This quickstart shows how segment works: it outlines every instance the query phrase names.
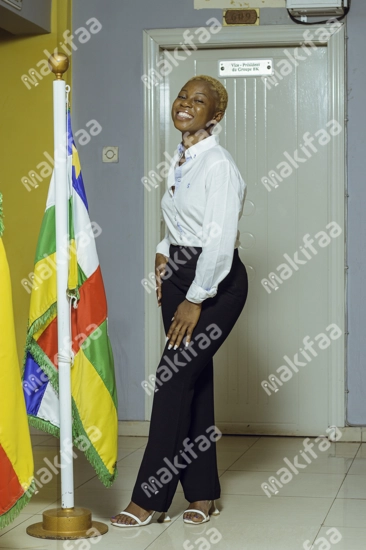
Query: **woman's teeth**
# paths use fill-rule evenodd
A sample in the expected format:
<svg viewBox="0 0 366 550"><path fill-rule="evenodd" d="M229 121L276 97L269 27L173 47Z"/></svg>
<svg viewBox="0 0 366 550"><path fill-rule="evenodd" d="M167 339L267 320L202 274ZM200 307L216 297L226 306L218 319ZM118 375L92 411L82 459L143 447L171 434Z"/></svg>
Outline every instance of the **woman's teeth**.
<svg viewBox="0 0 366 550"><path fill-rule="evenodd" d="M180 110L177 114L178 117L186 119L192 119L193 117L193 116L185 112L180 112Z"/></svg>

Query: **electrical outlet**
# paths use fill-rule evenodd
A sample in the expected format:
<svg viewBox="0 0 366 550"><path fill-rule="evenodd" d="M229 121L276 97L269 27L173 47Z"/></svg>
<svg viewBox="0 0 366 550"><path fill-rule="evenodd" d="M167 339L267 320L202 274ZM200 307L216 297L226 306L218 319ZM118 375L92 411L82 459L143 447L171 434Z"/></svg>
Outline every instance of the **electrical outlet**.
<svg viewBox="0 0 366 550"><path fill-rule="evenodd" d="M119 161L119 147L115 146L108 146L103 148L103 153L102 157L104 163L115 163Z"/></svg>

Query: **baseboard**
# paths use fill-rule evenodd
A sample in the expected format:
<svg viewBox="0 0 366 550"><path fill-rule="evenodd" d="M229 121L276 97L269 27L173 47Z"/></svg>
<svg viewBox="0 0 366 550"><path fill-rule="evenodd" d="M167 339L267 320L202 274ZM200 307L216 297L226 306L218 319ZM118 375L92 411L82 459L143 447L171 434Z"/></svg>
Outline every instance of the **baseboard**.
<svg viewBox="0 0 366 550"><path fill-rule="evenodd" d="M255 426L248 426L243 424L225 423L218 423L217 426L223 434L242 435L276 436L279 437L317 437L323 434L315 433L286 433L286 436L282 432L270 425ZM362 426L358 427L346 426L348 427L340 427L336 429L343 434L339 441L342 442L358 442L356 443L366 442L366 427Z"/></svg>
<svg viewBox="0 0 366 550"><path fill-rule="evenodd" d="M338 428L339 430L342 434L342 436L339 441L346 442L356 442L360 443L362 442L366 442L366 427L357 427L347 426L349 427Z"/></svg>
<svg viewBox="0 0 366 550"><path fill-rule="evenodd" d="M232 435L256 435L279 436L284 436L274 429L270 430L268 426L260 428L255 426L249 427L243 424L229 423L218 423L217 427L223 434ZM150 421L119 421L118 430L119 436L128 436L147 437L149 433ZM343 434L339 441L344 442L349 442L366 443L366 427L350 427L337 428ZM30 426L30 433L33 435L48 435L46 434ZM315 437L321 434L301 434L293 434L293 436L304 437Z"/></svg>
<svg viewBox="0 0 366 550"><path fill-rule="evenodd" d="M272 426L248 426L247 424L231 423L218 423L217 426L220 431L226 435L256 435L285 437L289 436L304 437L317 437L321 434L316 433L312 434L307 433L307 434L290 433L285 436ZM150 423L149 421L119 421L119 436L148 436ZM343 434L339 441L346 442L366 442L366 427L342 427L337 429Z"/></svg>
<svg viewBox="0 0 366 550"><path fill-rule="evenodd" d="M258 426L249 427L245 424L229 423L218 423L217 426L220 431L226 435L256 435L285 437L289 436L306 437L316 437L321 435L317 433L311 434L288 434L285 436L276 429L269 426L263 426L258 428ZM119 421L119 435L128 436L148 436L150 421ZM343 434L339 441L346 442L366 442L366 427L342 427L337 429Z"/></svg>
<svg viewBox="0 0 366 550"><path fill-rule="evenodd" d="M150 421L121 421L121 419L118 423L118 436L142 436L146 437L149 433Z"/></svg>
<svg viewBox="0 0 366 550"><path fill-rule="evenodd" d="M118 436L148 436L149 431L150 423L149 421L118 421ZM30 426L30 435L41 435L50 436L42 431L38 430L32 426Z"/></svg>

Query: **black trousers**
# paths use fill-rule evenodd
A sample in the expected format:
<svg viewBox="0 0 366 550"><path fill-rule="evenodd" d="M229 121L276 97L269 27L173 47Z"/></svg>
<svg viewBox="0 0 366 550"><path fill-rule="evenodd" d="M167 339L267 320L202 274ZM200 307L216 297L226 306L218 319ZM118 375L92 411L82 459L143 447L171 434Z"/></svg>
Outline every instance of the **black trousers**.
<svg viewBox="0 0 366 550"><path fill-rule="evenodd" d="M184 348L185 337L177 350L168 349L168 341L156 371L155 388L148 441L132 495L132 501L143 508L163 512L168 511L180 479L185 497L189 501L219 499L220 487L217 468L216 441L221 435L215 426L214 411L213 356L228 336L245 305L248 291L247 271L235 248L230 272L220 283L215 297L204 300L199 320L192 334L190 347ZM169 260L166 267L166 273L162 278L162 295L161 304L164 327L167 334L178 305L182 302L195 276L196 263L203 248L171 245Z"/></svg>

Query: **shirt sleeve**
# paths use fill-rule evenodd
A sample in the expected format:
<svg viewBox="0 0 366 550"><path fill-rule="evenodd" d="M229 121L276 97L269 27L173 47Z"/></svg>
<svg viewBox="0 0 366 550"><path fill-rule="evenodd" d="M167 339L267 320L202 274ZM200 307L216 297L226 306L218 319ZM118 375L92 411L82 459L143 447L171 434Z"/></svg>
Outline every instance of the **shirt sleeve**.
<svg viewBox="0 0 366 550"><path fill-rule="evenodd" d="M207 197L202 228L202 251L197 261L194 279L186 295L186 299L195 303L202 303L205 299L214 297L217 293L219 283L223 280L230 271L233 259L234 249L237 236L239 218L242 211L246 188L245 184L228 159L223 159L211 166L207 174Z"/></svg>
<svg viewBox="0 0 366 550"><path fill-rule="evenodd" d="M169 258L170 241L169 240L169 231L167 227L166 230L165 237L158 244L156 248L156 254L160 253L164 255Z"/></svg>

